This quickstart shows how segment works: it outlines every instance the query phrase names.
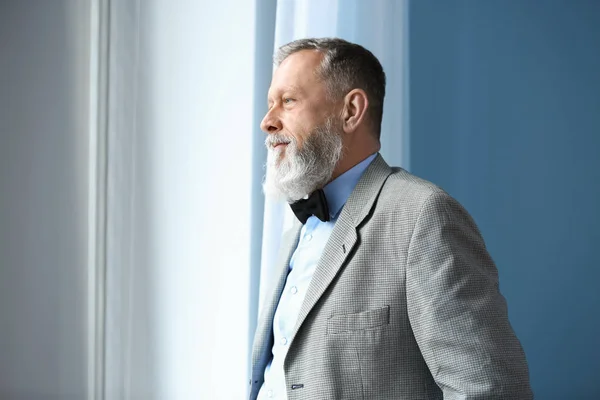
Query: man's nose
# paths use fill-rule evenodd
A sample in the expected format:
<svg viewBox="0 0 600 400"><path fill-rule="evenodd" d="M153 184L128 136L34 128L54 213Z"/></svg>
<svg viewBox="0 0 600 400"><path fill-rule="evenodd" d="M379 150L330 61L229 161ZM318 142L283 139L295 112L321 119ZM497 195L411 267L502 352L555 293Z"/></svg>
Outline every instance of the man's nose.
<svg viewBox="0 0 600 400"><path fill-rule="evenodd" d="M280 120L273 112L271 109L265 116L262 121L260 126L262 131L268 134L276 133L282 130L282 125Z"/></svg>

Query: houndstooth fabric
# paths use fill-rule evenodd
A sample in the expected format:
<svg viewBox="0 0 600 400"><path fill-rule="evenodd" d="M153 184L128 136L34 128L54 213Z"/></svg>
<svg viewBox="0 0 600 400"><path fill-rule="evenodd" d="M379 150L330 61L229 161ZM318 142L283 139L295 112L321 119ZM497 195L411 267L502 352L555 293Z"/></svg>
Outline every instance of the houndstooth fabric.
<svg viewBox="0 0 600 400"><path fill-rule="evenodd" d="M506 303L499 291L497 271L474 222L460 204L439 188L398 168L391 169L379 154L363 175L343 209L318 264L302 307L284 364L288 399L319 400L331 399L406 400L429 399L532 399L525 354L508 321ZM279 261L280 271L274 280L270 298L260 316L254 343L250 400L256 399L273 344L272 320L287 274L289 260L297 242L301 224L297 224L284 238Z"/></svg>

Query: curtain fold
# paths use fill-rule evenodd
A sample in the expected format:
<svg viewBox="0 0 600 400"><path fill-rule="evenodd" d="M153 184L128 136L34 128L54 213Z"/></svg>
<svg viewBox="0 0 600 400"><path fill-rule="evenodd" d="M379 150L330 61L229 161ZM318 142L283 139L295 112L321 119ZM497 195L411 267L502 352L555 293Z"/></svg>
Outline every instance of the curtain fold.
<svg viewBox="0 0 600 400"><path fill-rule="evenodd" d="M108 87L108 137L106 303L104 387L106 399L240 399L246 395L248 339L250 328L248 300L250 296L253 212L259 203L251 201L256 184L260 185L263 168L253 168L254 158L254 114L255 2L223 1L215 3L159 0L109 2L111 26L109 52L110 65Z"/></svg>

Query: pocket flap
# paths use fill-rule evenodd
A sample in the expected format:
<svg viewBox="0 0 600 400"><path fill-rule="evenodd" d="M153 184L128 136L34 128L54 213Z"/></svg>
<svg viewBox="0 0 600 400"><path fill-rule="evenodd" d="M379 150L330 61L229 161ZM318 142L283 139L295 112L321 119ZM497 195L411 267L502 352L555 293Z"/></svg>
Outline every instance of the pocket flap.
<svg viewBox="0 0 600 400"><path fill-rule="evenodd" d="M327 320L327 334L334 334L369 329L384 325L389 324L389 305L381 308L350 314L334 315Z"/></svg>

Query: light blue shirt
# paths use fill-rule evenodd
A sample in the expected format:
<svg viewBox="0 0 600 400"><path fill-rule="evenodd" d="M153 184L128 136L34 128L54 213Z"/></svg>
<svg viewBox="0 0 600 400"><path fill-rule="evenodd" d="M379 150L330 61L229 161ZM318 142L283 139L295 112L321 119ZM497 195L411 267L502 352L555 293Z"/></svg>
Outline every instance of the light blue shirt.
<svg viewBox="0 0 600 400"><path fill-rule="evenodd" d="M273 357L265 369L264 382L258 396L259 400L276 399L280 400L287 399L286 385L283 366L284 361L302 304L318 262L339 215L344 205L364 172L377 155L375 153L341 175L324 187L324 192L327 199L331 221L323 222L314 216L309 217L306 223L301 230L298 244L290 260L289 273L274 316L273 325L274 344L272 350Z"/></svg>

